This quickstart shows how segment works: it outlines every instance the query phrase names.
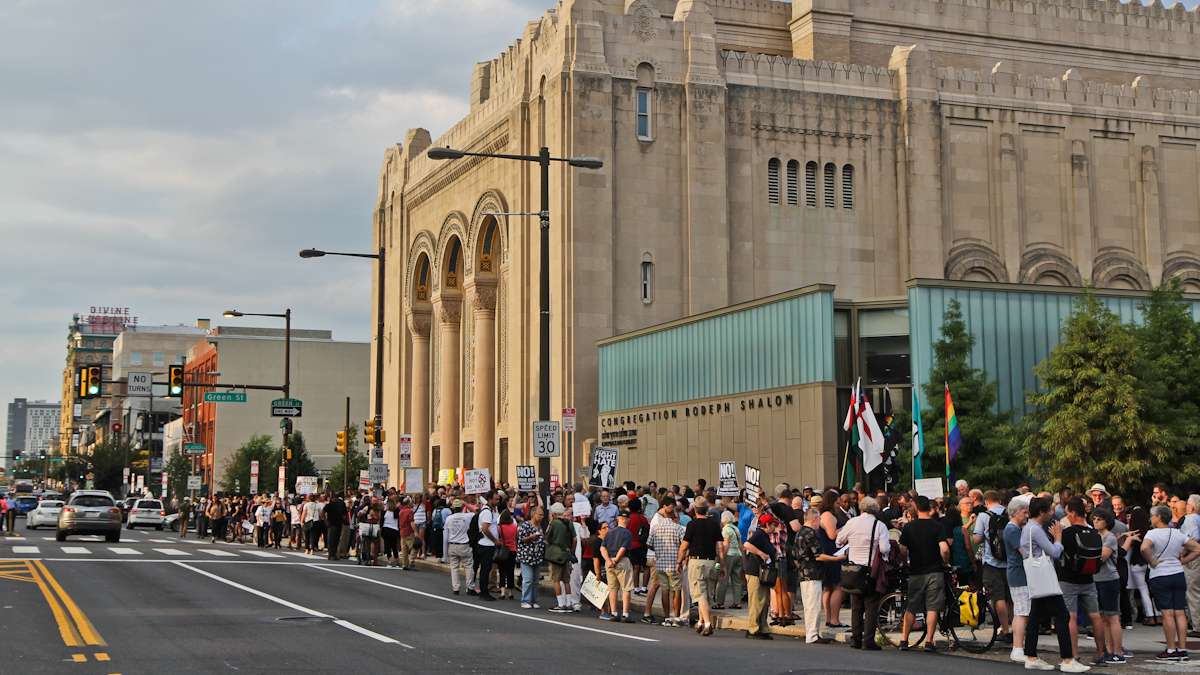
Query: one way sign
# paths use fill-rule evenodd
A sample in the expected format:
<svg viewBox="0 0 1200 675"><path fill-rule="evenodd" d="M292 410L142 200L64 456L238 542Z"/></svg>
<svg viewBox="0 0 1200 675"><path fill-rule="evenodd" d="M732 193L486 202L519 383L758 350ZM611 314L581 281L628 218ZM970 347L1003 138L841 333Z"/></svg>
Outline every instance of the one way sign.
<svg viewBox="0 0 1200 675"><path fill-rule="evenodd" d="M302 402L297 399L282 398L273 400L271 408L273 417L298 417L302 416Z"/></svg>

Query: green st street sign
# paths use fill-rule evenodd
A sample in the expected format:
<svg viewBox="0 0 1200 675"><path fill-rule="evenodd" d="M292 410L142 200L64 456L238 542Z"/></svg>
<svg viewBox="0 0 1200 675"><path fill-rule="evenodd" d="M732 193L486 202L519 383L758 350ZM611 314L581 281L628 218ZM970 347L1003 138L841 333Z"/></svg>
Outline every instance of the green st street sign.
<svg viewBox="0 0 1200 675"><path fill-rule="evenodd" d="M247 403L247 396L245 392L206 392L204 395L204 402L211 403Z"/></svg>
<svg viewBox="0 0 1200 675"><path fill-rule="evenodd" d="M188 443L184 445L184 449L187 454L203 455L206 451L206 446L202 443Z"/></svg>
<svg viewBox="0 0 1200 675"><path fill-rule="evenodd" d="M287 407L302 407L303 404L301 400L292 398L281 398L272 400L271 404L272 406Z"/></svg>

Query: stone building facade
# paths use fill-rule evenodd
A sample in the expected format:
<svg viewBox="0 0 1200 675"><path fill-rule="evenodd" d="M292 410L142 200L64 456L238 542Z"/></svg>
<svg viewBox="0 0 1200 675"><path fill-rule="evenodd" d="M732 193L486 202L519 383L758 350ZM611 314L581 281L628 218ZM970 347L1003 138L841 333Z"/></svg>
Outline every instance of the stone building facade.
<svg viewBox="0 0 1200 675"><path fill-rule="evenodd" d="M389 250L386 288L385 426L389 430L387 458L396 467L399 433L414 436L414 467L486 466L512 481L516 464L529 463L530 426L537 413L538 238L536 217L501 214L538 210L537 167L498 159L431 160L424 155L431 144L478 152L536 153L543 144L559 155L600 157L606 164L601 172L555 166L551 179L552 410L577 407L581 439L597 437L597 339L814 283L834 284L838 299L857 301L902 296L909 278L1145 289L1171 276L1200 291L1200 16L1181 7L1097 0L564 0L527 24L521 37L499 57L477 64L470 78L470 113L438 139L417 128L384 154L374 226L376 241ZM572 472L577 455L559 464L560 476Z"/></svg>

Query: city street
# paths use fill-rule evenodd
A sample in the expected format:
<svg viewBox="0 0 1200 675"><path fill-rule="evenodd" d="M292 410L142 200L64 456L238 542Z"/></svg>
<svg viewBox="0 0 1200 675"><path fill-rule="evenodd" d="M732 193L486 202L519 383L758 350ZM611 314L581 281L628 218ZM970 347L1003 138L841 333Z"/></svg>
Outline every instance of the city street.
<svg viewBox="0 0 1200 675"><path fill-rule="evenodd" d="M0 636L4 657L0 671L18 673L94 673L437 672L489 670L495 672L834 672L957 673L965 666L985 672L1016 671L1014 665L894 652L863 653L842 646L810 647L795 640L747 641L738 632L722 631L704 640L688 630L635 625L609 625L586 616L564 616L520 610L511 600L485 604L467 596L451 597L445 575L435 572L365 568L290 551L262 551L247 545L213 544L156 532L133 532L116 545L82 536L61 544L42 534L0 541Z"/></svg>

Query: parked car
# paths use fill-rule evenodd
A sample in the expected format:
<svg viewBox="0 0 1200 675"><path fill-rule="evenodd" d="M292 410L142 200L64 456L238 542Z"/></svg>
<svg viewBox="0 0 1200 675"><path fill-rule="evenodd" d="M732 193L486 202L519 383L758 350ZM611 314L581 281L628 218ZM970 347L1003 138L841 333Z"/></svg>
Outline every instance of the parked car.
<svg viewBox="0 0 1200 675"><path fill-rule="evenodd" d="M64 503L62 500L44 499L31 511L27 514L26 529L35 529L45 526L56 526Z"/></svg>
<svg viewBox="0 0 1200 675"><path fill-rule="evenodd" d="M62 509L57 523L56 540L62 543L69 536L80 534L104 534L109 543L119 543L121 532L121 510L110 493L106 491L81 490L73 493L69 501Z"/></svg>
<svg viewBox="0 0 1200 675"><path fill-rule="evenodd" d="M164 529L166 515L161 501L156 499L139 499L130 510L127 519L127 528L132 530L139 526L153 526L158 530Z"/></svg>
<svg viewBox="0 0 1200 675"><path fill-rule="evenodd" d="M16 507L17 515L25 515L31 512L37 507L38 503L37 497L31 496L18 496L16 499Z"/></svg>

